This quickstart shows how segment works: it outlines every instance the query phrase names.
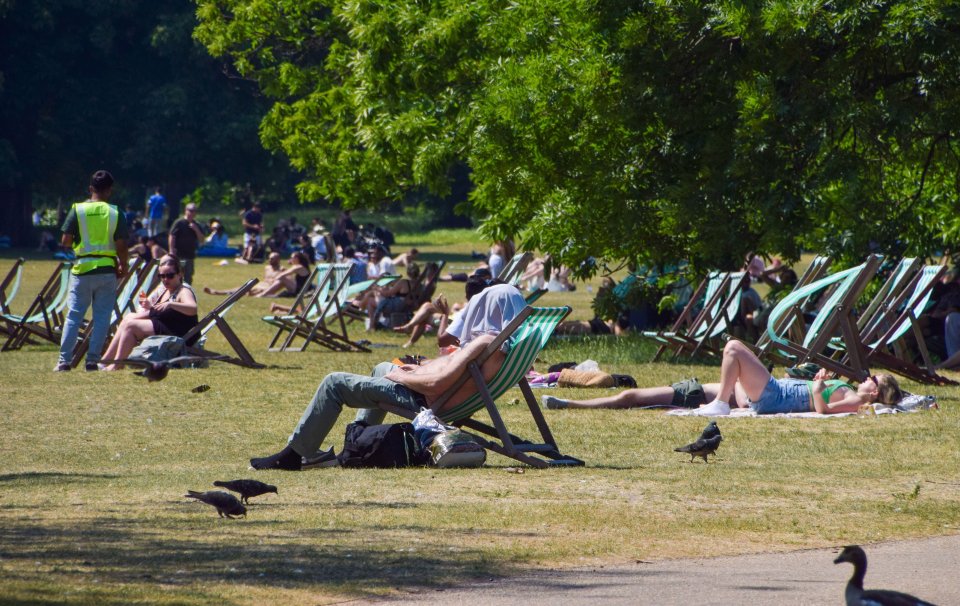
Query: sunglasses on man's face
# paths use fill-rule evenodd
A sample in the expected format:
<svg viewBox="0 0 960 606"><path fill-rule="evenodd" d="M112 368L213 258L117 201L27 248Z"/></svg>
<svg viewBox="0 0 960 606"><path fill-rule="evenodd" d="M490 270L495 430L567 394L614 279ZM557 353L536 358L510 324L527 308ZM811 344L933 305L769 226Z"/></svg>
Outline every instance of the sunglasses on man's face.
<svg viewBox="0 0 960 606"><path fill-rule="evenodd" d="M175 273L160 273L158 274L161 279L171 279L178 275Z"/></svg>

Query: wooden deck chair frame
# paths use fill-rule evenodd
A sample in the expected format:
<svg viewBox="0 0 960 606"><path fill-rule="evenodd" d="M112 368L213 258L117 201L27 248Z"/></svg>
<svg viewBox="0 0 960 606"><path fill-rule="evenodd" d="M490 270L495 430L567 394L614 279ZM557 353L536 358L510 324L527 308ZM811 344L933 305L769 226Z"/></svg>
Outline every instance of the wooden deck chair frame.
<svg viewBox="0 0 960 606"><path fill-rule="evenodd" d="M303 351L312 343L316 343L329 349L342 352L370 352L369 348L350 339L348 335L344 311L346 307L346 291L349 280L349 264L333 264L328 272L329 288L317 288L328 293L326 299L322 301L318 299L309 306L316 309L315 313L307 315L292 324L292 329L279 350L284 351ZM304 340L299 347L292 346L297 337Z"/></svg>
<svg viewBox="0 0 960 606"><path fill-rule="evenodd" d="M421 271L417 281L414 285L407 301L406 311L400 312L394 312L406 317L404 321L409 320L416 311L425 303L429 301L436 290L436 286L446 262L442 260L436 263L436 270L432 276L427 276L426 271Z"/></svg>
<svg viewBox="0 0 960 606"><path fill-rule="evenodd" d="M866 360L870 365L881 367L921 383L944 385L958 385L955 381L937 373L926 345L921 328L917 320L928 302L933 288L947 271L947 265L930 265L921 269L911 282L911 287L903 291L899 297L885 308L883 312L863 334L863 342L867 350ZM908 333L912 333L921 357L922 365L913 362L904 342Z"/></svg>
<svg viewBox="0 0 960 606"><path fill-rule="evenodd" d="M61 262L56 267L23 315L5 314L4 319L9 325L9 336L0 350L5 351L20 349L31 337L36 336L53 343L59 343L58 331L63 321L63 310L67 300L71 275L71 264Z"/></svg>
<svg viewBox="0 0 960 606"><path fill-rule="evenodd" d="M294 333L298 324L314 321L319 303L317 299L325 299L329 290L330 281L332 274L332 264L322 263L315 265L306 283L292 303L290 313L264 316L262 320L278 328L268 346L268 351L283 351L290 342L285 342L283 346L276 347L277 343L285 333Z"/></svg>
<svg viewBox="0 0 960 606"><path fill-rule="evenodd" d="M475 360L470 362L466 371L451 388L431 406L435 411L440 410L450 397L467 382L473 382L477 390L476 394L454 408L438 414L444 422L471 430L475 440L487 449L535 467L544 468L551 466L579 466L585 464L581 460L561 453L525 375L556 327L570 312L570 307L538 308L527 306L520 313ZM497 407L495 401L515 386L519 387L540 434L541 443L533 443L509 432ZM489 382L485 381L480 370L486 360L508 340L513 343L501 369ZM416 413L396 406L384 406L384 410L412 420ZM492 421L488 424L471 417L484 408Z"/></svg>
<svg viewBox="0 0 960 606"><path fill-rule="evenodd" d="M242 286L224 299L211 311L207 314L189 331L182 338L188 343L187 348L189 355L212 358L249 368L265 368L263 364L256 362L252 355L229 325L224 317L231 307L244 296L260 281L256 278L252 278ZM213 327L217 328L224 337L235 353L235 357L226 356L201 348L195 344L188 344L209 332Z"/></svg>
<svg viewBox="0 0 960 606"><path fill-rule="evenodd" d="M794 286L791 292L795 292L800 289L825 277L832 262L831 257L818 255L809 264ZM771 341L768 332L764 331L758 339L753 349L758 355L766 352ZM796 315L787 315L782 317L780 321L771 323L776 334L781 334L787 327L789 322L795 319ZM805 299L797 303L797 310L802 314L802 308L806 301Z"/></svg>
<svg viewBox="0 0 960 606"><path fill-rule="evenodd" d="M828 276L794 291L778 304L771 314L767 332L770 338L770 347L795 364L813 362L833 373L859 381L866 379L869 375L864 348L859 339L859 333L853 312L857 301L879 267L882 257L871 254L863 264ZM832 293L824 303L809 329L803 330L804 336L801 340L791 336L794 323L798 322L803 326L803 316L797 304L819 290L835 287ZM838 333L846 344L847 356L842 360L836 360L828 354L830 340ZM790 316L791 321L783 334L774 333L775 327L785 328L778 320L785 315Z"/></svg>
<svg viewBox="0 0 960 606"><path fill-rule="evenodd" d="M0 322L0 333L8 335L12 334L12 329L5 317L11 314L10 304L15 298L19 291L22 279L23 267L26 261L21 257L16 260L0 284Z"/></svg>
<svg viewBox="0 0 960 606"><path fill-rule="evenodd" d="M678 334L689 330L698 316L693 313L707 289L710 281L710 275L703 278L691 296L684 308L668 331L647 331L642 334L651 338L658 339L663 332ZM669 343L664 340L659 347L652 361L657 361L668 349Z"/></svg>
<svg viewBox="0 0 960 606"><path fill-rule="evenodd" d="M674 358L685 352L694 357L704 351L715 355L720 351L707 342L718 337L730 326L739 310L741 296L750 276L745 272L712 272L697 290L696 294L702 291L705 300L702 308L685 330L679 331L643 332L644 336L654 338L662 343L654 359L657 360L662 353L668 349L672 349ZM697 298L691 298L681 317L697 302ZM675 325L681 323L679 318Z"/></svg>
<svg viewBox="0 0 960 606"><path fill-rule="evenodd" d="M151 269L158 266L157 259L146 263L142 258L136 257L129 262L129 271L118 282L111 320L104 346L105 348L117 329L124 316L135 307L133 305L137 295L144 283L152 273ZM78 340L70 364L74 368L78 367L85 356L89 347L90 329L90 322L84 322L80 330Z"/></svg>

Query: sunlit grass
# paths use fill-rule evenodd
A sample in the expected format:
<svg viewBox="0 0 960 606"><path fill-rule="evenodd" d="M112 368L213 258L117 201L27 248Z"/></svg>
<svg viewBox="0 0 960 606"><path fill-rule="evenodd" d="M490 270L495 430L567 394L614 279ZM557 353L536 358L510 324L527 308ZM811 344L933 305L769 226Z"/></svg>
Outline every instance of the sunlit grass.
<svg viewBox="0 0 960 606"><path fill-rule="evenodd" d="M403 589L441 586L538 567L783 550L956 533L960 527L960 455L955 447L960 436L956 389L906 384L909 389L939 396L941 411L908 415L820 420L740 419L719 422L726 438L714 463L692 463L671 449L696 437L704 421L648 411L549 411L545 414L562 449L588 462L585 468L508 471L516 463L493 454L481 470L322 470L301 473L247 472L247 458L281 448L321 377L334 370L367 373L375 363L402 353L402 336L380 331L369 337L378 346L369 354L337 354L314 347L302 354L266 353L270 330L260 319L270 302L251 298L240 302L227 318L267 370L253 371L216 363L208 369L176 371L163 383L149 384L129 373L51 373L57 355L53 344L0 353L0 593L6 601L123 604L329 603L351 597L390 594ZM706 381L717 376L716 363L648 362L654 350L639 338L555 339L536 366L592 358L608 371L633 375L641 385L660 385L695 375ZM279 494L255 498L246 520L221 520L211 508L181 497L187 489L210 489L213 480L253 476L279 486ZM412 245L439 259L448 245L457 265L470 266L469 252L486 247L472 231L402 237L400 247ZM199 285L232 286L261 271L260 266L218 266L206 259L198 264ZM533 435L533 425L516 389L499 402L507 424L519 435ZM582 283L575 293L545 295L542 304L573 304L578 318L588 319L590 295ZM31 259L24 291L33 292L54 264ZM339 447L349 414L344 414L328 443ZM598 390L555 390L568 398L595 396ZM452 301L462 293L462 283L442 284ZM201 309L209 309L218 298L201 295ZM424 340L416 352L433 354L432 342ZM189 392L199 383L212 386L205 394ZM352 325L353 337L364 338L361 325ZM226 347L217 336L209 346Z"/></svg>

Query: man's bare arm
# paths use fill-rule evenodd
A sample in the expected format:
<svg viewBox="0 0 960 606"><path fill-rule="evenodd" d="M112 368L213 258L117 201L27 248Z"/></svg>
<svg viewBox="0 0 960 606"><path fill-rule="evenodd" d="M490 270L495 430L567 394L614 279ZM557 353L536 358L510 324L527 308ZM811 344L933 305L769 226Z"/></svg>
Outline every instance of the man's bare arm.
<svg viewBox="0 0 960 606"><path fill-rule="evenodd" d="M464 374L470 361L475 360L496 337L490 335L484 335L473 340L464 348L452 354L439 358L424 366L414 366L406 365L398 368L386 375L387 379L397 382L425 396L439 396L456 383L459 378Z"/></svg>

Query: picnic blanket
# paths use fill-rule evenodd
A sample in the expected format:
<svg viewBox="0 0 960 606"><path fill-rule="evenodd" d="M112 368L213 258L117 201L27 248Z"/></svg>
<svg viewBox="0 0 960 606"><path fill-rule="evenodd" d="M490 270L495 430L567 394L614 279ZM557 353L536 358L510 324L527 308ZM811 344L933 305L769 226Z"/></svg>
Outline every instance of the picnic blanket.
<svg viewBox="0 0 960 606"><path fill-rule="evenodd" d="M854 412L825 414L816 412L809 412L766 414L758 414L751 408L733 408L727 418L759 417L768 418L810 418L821 419L854 416L868 416L884 414L909 413L939 408L935 397L910 394L906 394L904 398L895 405L871 404L862 406L860 411ZM683 409L670 409L665 413L672 416L694 416L695 409Z"/></svg>

